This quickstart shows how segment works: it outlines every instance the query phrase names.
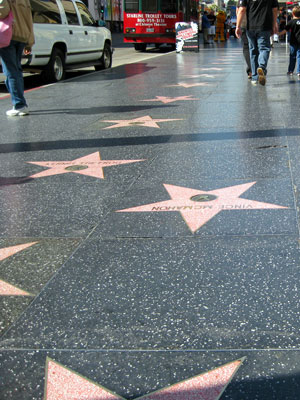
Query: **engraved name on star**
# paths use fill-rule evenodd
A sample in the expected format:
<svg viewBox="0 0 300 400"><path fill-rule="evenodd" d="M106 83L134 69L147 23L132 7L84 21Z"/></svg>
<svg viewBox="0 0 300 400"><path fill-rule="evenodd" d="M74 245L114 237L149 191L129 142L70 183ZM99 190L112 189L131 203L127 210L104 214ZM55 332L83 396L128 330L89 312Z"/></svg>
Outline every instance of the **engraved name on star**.
<svg viewBox="0 0 300 400"><path fill-rule="evenodd" d="M201 100L197 98L193 98L192 95L190 95L188 96L170 97L158 96L157 95L155 99L151 99L141 100L142 101L151 101L156 102L154 101L165 103L165 104L174 102L179 101Z"/></svg>
<svg viewBox="0 0 300 400"><path fill-rule="evenodd" d="M90 176L101 179L104 179L104 175L103 168L112 166L121 165L138 162L145 161L144 159L132 160L101 160L99 151L83 157L81 157L71 161L54 161L28 162L31 164L38 165L43 167L47 167L48 169L40 172L29 177L34 179L37 178L54 175L70 173L75 173Z"/></svg>
<svg viewBox="0 0 300 400"><path fill-rule="evenodd" d="M208 400L218 400L244 361L245 357L228 363L214 369L164 388L134 399L138 400ZM126 399L70 369L47 357L46 364L45 389L44 396L44 400L73 400L77 399L94 400L124 400Z"/></svg>
<svg viewBox="0 0 300 400"><path fill-rule="evenodd" d="M172 185L164 184L164 186L171 198L171 200L164 201L115 211L120 212L179 212L192 232L196 231L216 215L222 211L231 210L272 209L286 209L287 207L268 203L245 199L239 197L257 182L252 182L244 184L222 188L210 191L205 191Z"/></svg>
<svg viewBox="0 0 300 400"><path fill-rule="evenodd" d="M101 122L113 123L115 124L108 127L102 128L105 129L109 129L123 127L141 126L145 127L160 128L158 124L159 122L163 122L178 121L183 119L154 119L150 116L143 116L145 117L140 117L129 120L104 120Z"/></svg>

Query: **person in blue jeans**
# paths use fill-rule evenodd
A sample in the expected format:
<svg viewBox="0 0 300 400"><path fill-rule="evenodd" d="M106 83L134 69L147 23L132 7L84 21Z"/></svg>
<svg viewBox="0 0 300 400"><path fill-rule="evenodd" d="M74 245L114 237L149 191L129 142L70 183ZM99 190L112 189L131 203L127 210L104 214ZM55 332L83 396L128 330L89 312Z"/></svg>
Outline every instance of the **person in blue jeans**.
<svg viewBox="0 0 300 400"><path fill-rule="evenodd" d="M24 95L24 86L23 73L21 64L21 60L23 52L26 55L30 54L32 45L34 44L34 36L33 29L32 14L29 0L0 0L0 19L3 19L7 17L10 11L12 11L14 18L12 40L8 46L0 49L0 54L3 71L6 77L6 87L11 96L13 108L5 113L8 116L21 116L29 114L29 110Z"/></svg>
<svg viewBox="0 0 300 400"><path fill-rule="evenodd" d="M258 82L262 85L265 85L266 81L267 67L269 56L271 49L271 44L270 39L271 35L278 33L278 25L277 21L278 9L278 0L239 0L239 5L236 29L236 35L239 39L242 34L241 24L245 14L247 14L247 35L249 43L250 58L252 74L252 82L255 86Z"/></svg>
<svg viewBox="0 0 300 400"><path fill-rule="evenodd" d="M288 70L287 74L292 76L297 62L297 74L300 78L300 6L295 6L292 11L292 15L293 19L289 21L286 25L284 30L279 33L280 36L290 32L290 53Z"/></svg>

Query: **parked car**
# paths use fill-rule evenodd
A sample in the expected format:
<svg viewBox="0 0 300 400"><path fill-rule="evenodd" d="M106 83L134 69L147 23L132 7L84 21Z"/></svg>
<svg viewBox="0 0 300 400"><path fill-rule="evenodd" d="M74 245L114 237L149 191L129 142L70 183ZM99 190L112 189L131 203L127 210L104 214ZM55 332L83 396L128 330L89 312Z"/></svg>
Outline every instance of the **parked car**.
<svg viewBox="0 0 300 400"><path fill-rule="evenodd" d="M111 32L105 27L96 22L83 2L79 0L30 0L32 11L34 25L35 43L32 49L32 54L23 58L23 67L25 71L34 72L40 71L47 81L56 82L64 79L66 70L89 66L94 66L96 70L110 68L112 63L112 41Z"/></svg>

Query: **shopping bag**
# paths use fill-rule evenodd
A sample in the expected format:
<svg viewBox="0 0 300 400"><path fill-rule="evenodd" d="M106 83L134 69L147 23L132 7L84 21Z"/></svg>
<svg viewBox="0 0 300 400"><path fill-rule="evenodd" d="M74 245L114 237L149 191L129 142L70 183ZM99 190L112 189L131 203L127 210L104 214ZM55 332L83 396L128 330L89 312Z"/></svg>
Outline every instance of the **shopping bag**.
<svg viewBox="0 0 300 400"><path fill-rule="evenodd" d="M6 18L2 19L0 19L0 48L6 47L9 45L12 38L12 32L13 18L13 14L10 10L10 12Z"/></svg>

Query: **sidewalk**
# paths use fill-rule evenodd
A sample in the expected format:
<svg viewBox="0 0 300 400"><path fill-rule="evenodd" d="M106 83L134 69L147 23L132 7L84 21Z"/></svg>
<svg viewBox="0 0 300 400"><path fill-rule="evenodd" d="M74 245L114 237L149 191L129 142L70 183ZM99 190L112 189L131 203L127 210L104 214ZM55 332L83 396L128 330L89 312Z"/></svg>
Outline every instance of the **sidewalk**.
<svg viewBox="0 0 300 400"><path fill-rule="evenodd" d="M1 301L0 400L87 400L136 399L142 396L148 400L232 399L237 400L298 400L300 391L299 227L300 79L286 76L288 61L285 46L276 45L271 54L266 87L254 86L247 79L240 43L231 39L225 44L213 45L194 53L173 53L77 78L26 93L32 112L28 117L6 118L5 112L10 106L10 99L1 99L0 176L0 291Z"/></svg>

